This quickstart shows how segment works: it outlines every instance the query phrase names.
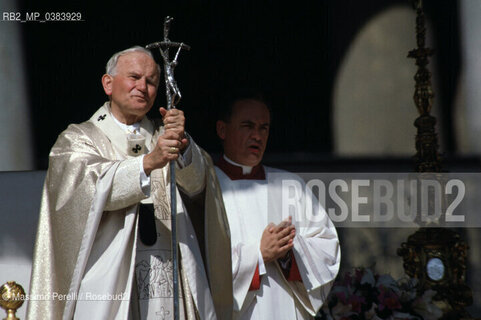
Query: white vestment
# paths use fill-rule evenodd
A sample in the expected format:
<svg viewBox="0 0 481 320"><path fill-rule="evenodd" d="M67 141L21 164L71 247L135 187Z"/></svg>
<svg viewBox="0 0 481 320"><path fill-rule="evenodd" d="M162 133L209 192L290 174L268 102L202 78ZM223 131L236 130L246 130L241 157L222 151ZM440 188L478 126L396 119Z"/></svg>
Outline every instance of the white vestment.
<svg viewBox="0 0 481 320"><path fill-rule="evenodd" d="M248 291L258 263L261 236L268 223L278 224L287 217L281 217L282 193L282 179L300 179L290 173L265 166L266 180L233 180L217 166L216 171L220 183L231 232L234 303L234 317L241 319L274 319L279 320L308 319L314 316L325 300L339 269L340 259L340 249L337 234L334 226L323 209L317 212L304 212L300 205L297 214L291 218L296 228L293 252L303 282L287 281L277 262L265 263L266 274L260 276L260 289ZM306 193L305 196L311 199L312 195Z"/></svg>
<svg viewBox="0 0 481 320"><path fill-rule="evenodd" d="M145 139L145 145L138 139L127 139L126 135L114 121L107 102L88 121L78 125L72 125L60 135L50 154L49 170L46 178L34 255L30 296L39 299L28 301L28 319L127 319L132 316L131 299L135 276L135 266L137 247L138 202L146 198L140 183L140 159L137 154L147 152L155 146L162 129L145 117L140 123L140 133ZM192 142L192 164L176 172L177 186L188 196L193 196L204 190L206 196L205 204L217 207L221 211L209 210L205 217L207 265L205 269L195 233L178 191L177 196L177 231L183 278L180 284L186 285L187 291L180 289L189 300L180 302L184 318L219 319L230 319L229 303L225 293L211 293L207 273L211 282L226 282L222 274L212 260L212 256L222 256L224 242L229 243L227 222L222 219L223 208L216 199L214 175L213 170L205 170L209 161L201 149ZM168 207L169 191L168 166L151 172L151 194L157 217L157 232L163 240L170 238L170 221L161 207ZM163 272L169 272L169 243L165 247L166 254L157 254L163 262ZM172 310L163 309L153 313L153 319L167 315L172 316ZM171 290L164 290L164 296L172 300ZM222 236L218 239L208 238L212 236ZM228 259L222 263L231 264Z"/></svg>

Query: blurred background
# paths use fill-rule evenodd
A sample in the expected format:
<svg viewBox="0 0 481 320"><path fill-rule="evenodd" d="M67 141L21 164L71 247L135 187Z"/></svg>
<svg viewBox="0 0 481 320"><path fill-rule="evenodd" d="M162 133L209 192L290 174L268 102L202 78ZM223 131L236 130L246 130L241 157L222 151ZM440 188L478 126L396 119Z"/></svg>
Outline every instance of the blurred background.
<svg viewBox="0 0 481 320"><path fill-rule="evenodd" d="M183 95L181 106L186 113L188 130L201 146L213 153L221 152L214 128L216 110L224 92L239 87L257 88L265 93L272 105L273 122L267 160L287 162L317 162L339 157L408 158L414 153L414 122L417 112L412 100L415 68L414 60L406 58L408 51L415 47L415 13L408 0L328 1L297 1L291 4L280 4L276 1L157 1L142 5L126 1L42 1L2 0L1 12L40 12L81 12L83 22L0 22L1 52L1 147L5 154L0 161L0 170L47 169L48 153L56 138L69 124L85 121L106 100L100 82L106 62L113 53L135 45L145 45L163 38L162 28L164 16L174 16L170 38L192 45L192 51L182 53L175 73ZM477 138L481 125L477 87L481 72L476 54L481 46L478 34L480 7L479 1L425 0L425 10L428 20L428 43L436 53L430 64L436 97L433 112L437 115L443 153L448 157L480 154L481 144ZM161 87L156 106L162 106L166 100ZM151 116L157 116L155 107Z"/></svg>
<svg viewBox="0 0 481 320"><path fill-rule="evenodd" d="M58 136L69 124L85 121L107 100L100 83L107 61L113 53L129 47L162 40L164 16L170 15L175 19L171 25L170 40L188 43L192 51L181 53L175 75L183 96L180 106L186 114L188 131L198 144L216 157L222 150L215 133L216 110L223 107L221 101L225 92L238 88L255 88L264 92L273 109L271 134L265 158L267 164L295 171L312 172L392 171L407 172L414 170L415 138L416 130L413 123L418 114L413 101L415 61L407 58L408 51L416 47L415 28L415 13L409 0L301 0L289 3L274 1L154 1L147 3L124 1L55 1L2 0L0 4L0 143L0 171L42 171L47 169L49 151ZM446 171L480 172L481 135L481 0L424 0L427 23L427 45L436 51L429 64L435 96L432 114L436 115L440 147ZM402 260L395 251L413 230L339 229L343 254L343 271L355 266L373 266L381 273L390 273L396 278L403 276ZM470 309L474 315L481 315L481 273L481 254L479 229L465 229L461 232L470 245L468 282L473 290L475 304ZM19 12L24 20L26 13L76 12L81 14L82 22L29 22L7 21L10 12ZM157 109L165 104L165 93L162 85L155 105L149 116L158 117ZM29 233L35 233L36 222L32 222Z"/></svg>

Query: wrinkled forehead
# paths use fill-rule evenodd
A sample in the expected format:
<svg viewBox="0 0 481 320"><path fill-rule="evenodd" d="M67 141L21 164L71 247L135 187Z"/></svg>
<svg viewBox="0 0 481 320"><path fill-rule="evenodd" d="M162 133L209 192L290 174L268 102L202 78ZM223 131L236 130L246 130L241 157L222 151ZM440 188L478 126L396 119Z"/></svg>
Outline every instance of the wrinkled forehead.
<svg viewBox="0 0 481 320"><path fill-rule="evenodd" d="M147 54L142 52L130 52L120 56L117 63L117 69L120 70L122 69L126 71L141 71L146 72L153 76L160 77L160 68L153 58Z"/></svg>

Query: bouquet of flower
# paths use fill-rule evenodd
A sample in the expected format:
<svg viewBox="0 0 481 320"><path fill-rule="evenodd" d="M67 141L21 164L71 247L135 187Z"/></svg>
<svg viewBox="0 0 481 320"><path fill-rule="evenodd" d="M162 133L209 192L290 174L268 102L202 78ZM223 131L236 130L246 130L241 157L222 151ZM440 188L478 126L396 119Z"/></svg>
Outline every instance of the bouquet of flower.
<svg viewBox="0 0 481 320"><path fill-rule="evenodd" d="M328 320L378 320L385 319L394 320L403 319L436 320L442 317L442 311L434 304L432 300L436 292L432 290L425 291L422 296L418 296L417 291L417 283L416 279L407 279L396 281L389 274L381 275L375 274L370 268L356 268L351 272L345 273L344 276L335 282L326 302L325 302L315 319Z"/></svg>

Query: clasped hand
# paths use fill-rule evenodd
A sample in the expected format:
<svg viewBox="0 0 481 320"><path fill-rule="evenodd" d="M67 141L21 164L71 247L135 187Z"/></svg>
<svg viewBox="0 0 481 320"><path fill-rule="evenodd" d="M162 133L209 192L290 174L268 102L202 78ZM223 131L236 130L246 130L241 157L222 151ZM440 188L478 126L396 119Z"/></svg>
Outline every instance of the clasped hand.
<svg viewBox="0 0 481 320"><path fill-rule="evenodd" d="M293 242L296 232L295 227L292 223L292 218L290 217L275 226L272 222L264 229L261 240L260 249L265 263L276 260L285 256L288 251L292 249L294 245Z"/></svg>
<svg viewBox="0 0 481 320"><path fill-rule="evenodd" d="M164 167L169 161L178 159L179 155L188 145L188 141L185 137L184 129L185 125L185 119L183 111L176 109L167 110L164 108L160 108L159 110L163 118L164 126L164 133L159 138L156 145L152 151L144 157L144 171L148 176L152 170Z"/></svg>

